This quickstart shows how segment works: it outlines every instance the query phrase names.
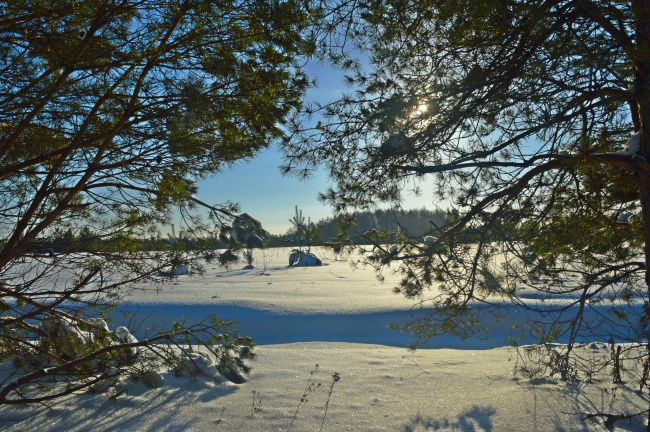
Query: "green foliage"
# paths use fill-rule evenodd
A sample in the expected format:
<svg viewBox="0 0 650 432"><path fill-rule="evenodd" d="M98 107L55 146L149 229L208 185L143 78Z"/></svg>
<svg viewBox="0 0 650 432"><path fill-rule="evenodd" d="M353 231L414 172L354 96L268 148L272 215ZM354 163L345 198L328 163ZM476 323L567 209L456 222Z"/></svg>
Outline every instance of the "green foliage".
<svg viewBox="0 0 650 432"><path fill-rule="evenodd" d="M297 246L297 250L301 255L303 252L310 253L311 246L319 244L321 239L321 231L319 226L313 223L309 218L306 222L302 214L302 210L299 210L297 206L295 208L295 216L289 221L293 226L290 233L290 239L293 245Z"/></svg>
<svg viewBox="0 0 650 432"><path fill-rule="evenodd" d="M202 371L183 366L187 355L200 346L221 366L217 368L225 378L238 383L243 382L242 374L247 374L251 369L245 362L254 359L252 338L239 336L234 322L221 320L213 314L205 324L186 327L184 323L174 323L171 331L160 332L145 341L138 341L121 328L112 333L102 320L91 319L86 321L72 317L63 319L52 317L39 328L33 328L38 339L30 339L30 343L7 346L3 353L6 359L11 359L16 373L23 378L7 384L0 394L4 399L4 404L15 404L21 401L34 402L52 399L66 394L70 388L80 389L86 387L105 390L116 385L122 377L128 377L149 387L156 387L161 384L163 367L176 371L184 367L183 375L193 378ZM7 398L18 391L21 399ZM17 333L13 337L27 337Z"/></svg>
<svg viewBox="0 0 650 432"><path fill-rule="evenodd" d="M354 217L340 215L333 220L333 225L336 230L336 235L331 238L331 240L324 242L324 246L331 248L335 253L340 255L347 250L351 250L354 243L350 235L350 233L357 227L357 222Z"/></svg>
<svg viewBox="0 0 650 432"><path fill-rule="evenodd" d="M64 366L104 350L107 342L82 324L88 310L98 313L119 301L123 287L169 270L181 262L198 272L200 259L221 259L211 250L220 245L216 233L236 219L237 205L205 203L197 198L197 181L232 164L246 160L284 135L284 125L300 106L309 83L300 67L314 47L302 37L312 17L305 3L293 0L278 2L259 0L247 2L209 1L63 1L19 0L0 4L0 181L3 187L0 196L0 299L8 305L0 322L0 348L3 358L14 357L22 366L51 362L57 377L29 375L18 388L4 382L0 387L0 404L36 400L28 388L42 388L48 379L64 383L72 390L84 388L91 376L101 372L99 364L119 355L111 349L90 361ZM46 319L62 320L84 332L94 333L92 342L81 344L64 341L58 346L39 330ZM186 229L180 239L162 240L155 234L162 223L168 225L172 212L179 212ZM224 340L230 347L251 345L246 339ZM218 323L203 332L218 332ZM201 252L184 254L189 248ZM64 394L53 392L47 398Z"/></svg>
<svg viewBox="0 0 650 432"><path fill-rule="evenodd" d="M140 382L147 387L152 388L156 388L160 386L162 382L160 375L157 371L151 370L138 370L136 375L134 377L136 381Z"/></svg>
<svg viewBox="0 0 650 432"><path fill-rule="evenodd" d="M372 211L360 211L348 214L342 213L330 218L323 219L314 224L321 232L320 242L326 246L334 248L337 254L345 246L356 244L372 244L372 240L364 234L372 232L384 232L388 242L400 242L400 238L410 235L415 237L428 235L437 231L436 226L441 226L446 218L442 211L422 209L404 210L398 209L386 210L377 209ZM285 235L275 236L269 236L268 245L272 247L286 246L292 242L291 238L294 234L295 229L290 229Z"/></svg>
<svg viewBox="0 0 650 432"><path fill-rule="evenodd" d="M417 189L418 181L433 183L435 204L450 210L425 233L403 232L393 248L381 231L362 231L373 246L358 249L377 270L397 269L403 277L395 291L423 301L433 312L403 325L421 343L444 332L466 338L480 333L482 319L520 308L530 312L531 321L519 327L526 336L514 335L518 342L567 343L566 352L543 351L548 363L544 370L567 380L575 374L573 346L581 341L608 338L645 345L648 338L647 306L650 277L650 125L645 120L649 114L650 34L638 32L638 17L645 13L644 5L632 2L554 2L385 0L364 4L344 2L323 10L322 25L313 33L322 40L316 56L346 70L350 91L334 102L303 109L305 116L292 124L293 138L284 145L286 171L301 176L320 165L326 169L335 185L320 195L338 214L400 203L406 191ZM322 119L316 131L311 124L314 114Z"/></svg>

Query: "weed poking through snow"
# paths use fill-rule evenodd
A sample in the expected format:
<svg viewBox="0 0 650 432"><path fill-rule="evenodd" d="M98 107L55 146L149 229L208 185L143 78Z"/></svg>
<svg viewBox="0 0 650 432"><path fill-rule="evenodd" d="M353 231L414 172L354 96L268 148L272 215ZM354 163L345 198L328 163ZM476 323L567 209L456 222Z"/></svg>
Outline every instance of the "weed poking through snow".
<svg viewBox="0 0 650 432"><path fill-rule="evenodd" d="M333 391L335 385L340 379L340 374L337 372L332 375L332 381L330 385L329 391L326 403L325 404L325 410L320 427L319 432L321 432L324 424L328 409L329 404Z"/></svg>
<svg viewBox="0 0 650 432"><path fill-rule="evenodd" d="M251 390L252 398L251 413L251 417L254 416L255 412L259 411L263 408L261 408L262 403L260 394L257 391L253 390L252 392Z"/></svg>
<svg viewBox="0 0 650 432"><path fill-rule="evenodd" d="M310 372L310 376L308 380L308 383L297 405L290 423L289 427L289 431L291 431L294 423L297 418L298 412L301 406L308 402L308 397L311 392L316 388L320 387L322 383L317 383L312 379L314 375L317 371L320 365L316 364L314 369Z"/></svg>
<svg viewBox="0 0 650 432"><path fill-rule="evenodd" d="M309 395L323 385L315 380L314 377L320 366L316 364L314 369L310 373L309 379L301 397L297 405L288 428L289 431L293 430L294 423L298 416L298 413L301 407L308 402ZM340 380L340 373L336 372L332 376L332 380L330 384L326 402L324 406L324 413L321 422L319 432L322 431L324 425L335 384Z"/></svg>

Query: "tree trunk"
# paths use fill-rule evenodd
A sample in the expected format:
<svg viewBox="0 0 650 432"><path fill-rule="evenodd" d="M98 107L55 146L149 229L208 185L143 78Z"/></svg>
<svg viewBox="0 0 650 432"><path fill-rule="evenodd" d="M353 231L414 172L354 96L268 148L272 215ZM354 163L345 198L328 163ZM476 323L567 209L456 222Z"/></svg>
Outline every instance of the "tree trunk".
<svg viewBox="0 0 650 432"><path fill-rule="evenodd" d="M640 199L642 207L642 214L644 241L645 263L646 267L645 274L646 291L647 289L646 301L650 302L650 176L645 169L641 169L637 176L638 176L638 184ZM650 403L649 406L647 432L650 432ZM650 306L646 304L644 314L647 314L647 310ZM650 345L649 345L648 352L650 352ZM650 324L647 323L644 325L648 326ZM646 342L650 344L650 341Z"/></svg>
<svg viewBox="0 0 650 432"><path fill-rule="evenodd" d="M649 162L650 158L650 36L647 30L650 26L650 0L632 0L632 6L636 25L635 34L639 56L634 62L635 94L638 105L638 121L633 122L640 125L641 133L640 147L637 160L633 160L635 169L634 175L637 183L642 211L643 233L644 237L646 300L650 301L650 166ZM650 432L650 410L648 418L647 432Z"/></svg>

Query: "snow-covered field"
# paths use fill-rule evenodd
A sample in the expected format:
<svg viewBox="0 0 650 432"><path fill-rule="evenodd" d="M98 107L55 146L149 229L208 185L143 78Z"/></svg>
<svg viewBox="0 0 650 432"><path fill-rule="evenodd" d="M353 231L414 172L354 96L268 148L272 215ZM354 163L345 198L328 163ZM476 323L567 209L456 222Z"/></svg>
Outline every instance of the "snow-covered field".
<svg viewBox="0 0 650 432"><path fill-rule="evenodd" d="M512 322L525 318L514 313L492 330L490 341L471 340L463 342L450 338L438 338L427 348L413 352L405 348L410 336L387 330L387 323L406 319L414 302L391 293L398 276L386 274L380 283L371 269L351 267L348 262L320 249L315 252L323 261L323 267L287 268L289 253L287 249L255 250L255 269L242 269L245 264L233 265L229 270L208 265L204 277L185 275L159 290L152 283L139 283L126 304L112 315L111 329L130 322L134 310L141 319L133 334L140 337L151 324L164 325L185 317L191 324L216 311L223 318L236 319L243 334L250 334L257 340L257 359L246 383L239 385L200 378L194 382L165 373L162 387L154 389L133 385L113 400L105 394L79 394L45 407L0 407L0 430L17 431L222 431L551 431L605 430L602 418L584 420L578 413L633 413L648 407L647 397L635 391L636 384L632 380L614 390L607 375L591 382L565 383L542 380L533 383L513 373L523 362L515 350L503 345ZM616 430L645 430L643 420L617 421ZM604 345L592 345L591 351L605 350Z"/></svg>

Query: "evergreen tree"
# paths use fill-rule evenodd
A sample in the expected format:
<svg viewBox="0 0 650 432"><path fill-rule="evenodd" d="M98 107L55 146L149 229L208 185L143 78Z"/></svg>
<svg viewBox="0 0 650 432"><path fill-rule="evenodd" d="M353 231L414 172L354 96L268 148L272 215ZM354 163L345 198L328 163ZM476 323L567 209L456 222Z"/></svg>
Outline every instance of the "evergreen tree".
<svg viewBox="0 0 650 432"><path fill-rule="evenodd" d="M58 397L132 370L134 348L145 346L173 364L175 353L169 346L193 343L205 344L219 360L240 370L246 369L241 360L251 357L251 339L240 337L229 325L213 316L207 324L187 329L178 326L140 342L111 333L92 319L130 284L169 269L181 259L191 267L193 258L215 258L181 254L182 241L162 251L140 252L140 244L161 224L168 224L172 211L179 208L187 226L187 236L210 232L232 221L237 206L205 203L197 199L195 181L236 162L245 160L283 135L281 125L299 105L308 82L296 60L310 48L301 37L310 15L303 1L127 0L13 0L0 3L0 216L0 360L12 359L19 378L0 383L0 404L38 402ZM33 253L39 239L64 234L65 246L54 256ZM210 222L196 217L192 210L198 206L209 210ZM82 238L85 253L81 254L75 238ZM59 349L66 344L75 345L72 350Z"/></svg>
<svg viewBox="0 0 650 432"><path fill-rule="evenodd" d="M291 242L297 247L296 251L301 255L305 253L309 254L311 250L311 246L320 242L321 236L321 231L319 226L311 222L309 217L306 222L301 209L300 211L296 205L295 207L295 214L293 218L289 220L293 226L290 231ZM304 247L306 251L302 251Z"/></svg>
<svg viewBox="0 0 650 432"><path fill-rule="evenodd" d="M451 207L446 224L440 226L436 241L405 237L401 254L392 254L377 241L370 261L378 266L400 263L404 278L397 290L412 298L430 289L432 312L424 319L406 325L423 341L445 332L467 337L486 329L479 324L486 314L498 314L501 306L511 304L541 314L527 325L535 340L547 343L558 339L568 344L556 361L561 378L569 378L580 360L571 353L578 340L610 340L646 345L650 331L650 99L650 1L614 2L595 0L506 1L380 0L362 3L342 1L321 10L320 57L347 70L351 92L335 102L306 110L323 118L317 129L296 123L293 138L286 146L286 171L300 174L322 163L337 185L321 196L337 210L398 202L411 180L433 182L441 207ZM650 345L640 359L648 371ZM364 64L354 58L354 52L364 52ZM640 379L642 388L649 376L646 372Z"/></svg>

